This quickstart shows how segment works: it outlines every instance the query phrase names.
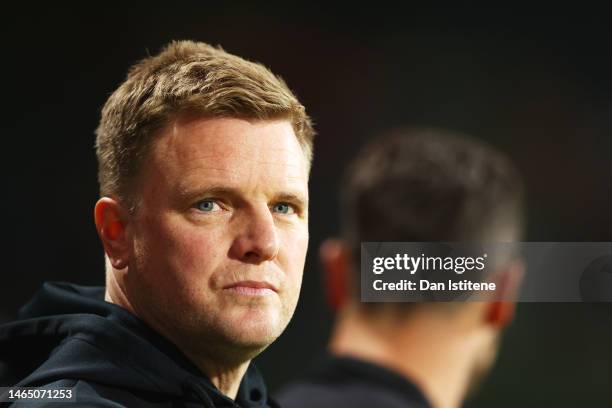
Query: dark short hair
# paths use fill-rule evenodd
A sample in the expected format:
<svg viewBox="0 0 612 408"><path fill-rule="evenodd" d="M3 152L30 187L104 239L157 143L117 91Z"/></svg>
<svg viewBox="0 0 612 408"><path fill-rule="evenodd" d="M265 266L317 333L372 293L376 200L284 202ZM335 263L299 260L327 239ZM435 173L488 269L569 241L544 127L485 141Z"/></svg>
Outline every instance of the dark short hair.
<svg viewBox="0 0 612 408"><path fill-rule="evenodd" d="M394 130L374 140L365 146L347 169L341 186L342 234L359 266L360 242L365 241L435 242L442 241L480 241L491 238L502 221L511 226L520 234L523 222L523 185L518 171L510 159L496 149L468 136L444 130L427 128Z"/></svg>

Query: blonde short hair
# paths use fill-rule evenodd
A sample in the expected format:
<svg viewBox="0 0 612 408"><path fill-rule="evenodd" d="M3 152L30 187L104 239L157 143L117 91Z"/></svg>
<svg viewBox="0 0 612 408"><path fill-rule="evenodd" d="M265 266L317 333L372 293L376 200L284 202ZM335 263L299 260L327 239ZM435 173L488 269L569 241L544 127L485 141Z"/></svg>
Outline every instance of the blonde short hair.
<svg viewBox="0 0 612 408"><path fill-rule="evenodd" d="M158 131L181 113L188 112L207 117L231 117L260 120L288 119L309 163L312 158L312 147L314 132L311 120L300 103L282 79L260 64L248 61L202 42L184 41L173 41L158 54L144 59L131 67L125 80L106 101L96 133L96 151L98 162L98 178L100 185L100 194L104 196L114 195L131 203L130 191L139 167Z"/></svg>

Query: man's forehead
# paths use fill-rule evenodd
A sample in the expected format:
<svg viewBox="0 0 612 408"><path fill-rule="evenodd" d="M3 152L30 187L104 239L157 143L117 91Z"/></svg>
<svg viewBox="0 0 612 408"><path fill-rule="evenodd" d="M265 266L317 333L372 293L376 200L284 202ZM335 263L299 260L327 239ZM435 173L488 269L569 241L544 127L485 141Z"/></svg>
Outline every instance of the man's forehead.
<svg viewBox="0 0 612 408"><path fill-rule="evenodd" d="M289 121L262 121L252 122L240 119L216 118L214 119L198 119L187 122L176 121L160 135L154 146L151 158L155 167L167 176L180 178L182 184L192 184L200 181L205 176L210 183L217 184L221 182L232 184L263 175L271 181L291 184L308 182L308 164Z"/></svg>
<svg viewBox="0 0 612 408"><path fill-rule="evenodd" d="M224 185L238 187L245 183L253 183L258 180L260 182L265 181L267 184L297 188L307 184L307 175L300 166L292 165L285 165L277 163L260 161L252 158L244 157L239 167L226 160L215 163L206 160L192 165L182 165L173 172L178 178L176 185L191 186L200 184L215 185Z"/></svg>
<svg viewBox="0 0 612 408"><path fill-rule="evenodd" d="M240 166L235 165L236 161L224 157L220 161L214 156L210 156L210 160L205 158L199 161L192 163L182 162L175 170L179 173L181 178L188 179L202 176L204 173L208 178L229 181L227 182L235 181L256 176L259 173L267 173L267 177L285 180L289 182L294 182L307 181L307 176L302 166L289 162L283 163L261 160L246 156L235 156L234 159L240 158Z"/></svg>
<svg viewBox="0 0 612 408"><path fill-rule="evenodd" d="M274 158L276 161L290 158L292 154L302 151L292 126L288 120L250 120L235 118L207 118L185 119L177 118L163 131L156 145L159 150L178 154L184 157L205 158L222 158L227 155L240 159L253 156L257 152L257 156Z"/></svg>
<svg viewBox="0 0 612 408"><path fill-rule="evenodd" d="M179 178L169 186L176 196L186 200L195 199L204 194L218 194L222 195L233 194L241 195L262 194L269 197L292 196L303 202L308 202L308 186L307 175L294 166L292 171L272 163L272 167L268 167L268 171L248 171L249 166L243 167L216 167L205 164L184 169ZM263 163L244 158L257 164L260 170L262 166L267 166L271 163ZM274 167L279 169L275 171Z"/></svg>

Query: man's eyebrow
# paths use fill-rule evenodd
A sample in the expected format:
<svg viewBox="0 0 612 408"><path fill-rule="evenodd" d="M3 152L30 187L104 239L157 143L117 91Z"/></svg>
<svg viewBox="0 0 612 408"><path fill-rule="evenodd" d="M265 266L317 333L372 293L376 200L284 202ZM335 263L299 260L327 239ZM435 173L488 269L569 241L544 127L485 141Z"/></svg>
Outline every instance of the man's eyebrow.
<svg viewBox="0 0 612 408"><path fill-rule="evenodd" d="M225 186L217 186L213 185L213 186L197 188L181 187L180 185L178 188L178 192L181 198L186 199L193 199L198 198L205 195L210 196L210 195L215 196L215 195L222 196L236 197L240 196L239 190L237 189Z"/></svg>
<svg viewBox="0 0 612 408"><path fill-rule="evenodd" d="M226 186L214 186L198 188L183 188L179 186L178 189L179 196L183 199L191 200L207 196L220 196L241 199L243 199L243 195L239 189ZM272 201L279 202L287 202L305 206L309 203L306 195L297 191L283 191L272 195Z"/></svg>
<svg viewBox="0 0 612 408"><path fill-rule="evenodd" d="M291 192L283 192L274 196L274 200L278 202L286 202L299 205L306 206L308 203L308 199L304 194Z"/></svg>

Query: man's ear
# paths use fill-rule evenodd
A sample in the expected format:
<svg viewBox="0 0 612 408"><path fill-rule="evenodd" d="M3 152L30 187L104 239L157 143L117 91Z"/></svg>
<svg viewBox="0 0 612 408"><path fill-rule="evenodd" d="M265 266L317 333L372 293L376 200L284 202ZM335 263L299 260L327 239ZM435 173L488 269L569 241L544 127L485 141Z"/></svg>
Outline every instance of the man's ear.
<svg viewBox="0 0 612 408"><path fill-rule="evenodd" d="M521 259L512 261L496 273L495 281L497 286L497 300L489 302L485 317L486 323L500 330L506 327L513 319L516 307L516 301L525 270L524 262Z"/></svg>
<svg viewBox="0 0 612 408"><path fill-rule="evenodd" d="M127 266L131 252L130 250L131 246L127 232L128 212L116 199L108 197L102 197L97 202L94 209L94 216L96 228L103 245L105 251L112 265L116 269L122 269Z"/></svg>
<svg viewBox="0 0 612 408"><path fill-rule="evenodd" d="M351 285L351 269L350 252L344 243L338 239L327 239L321 244L319 252L320 259L323 269L323 278L327 300L329 304L334 311L340 310L347 302Z"/></svg>

